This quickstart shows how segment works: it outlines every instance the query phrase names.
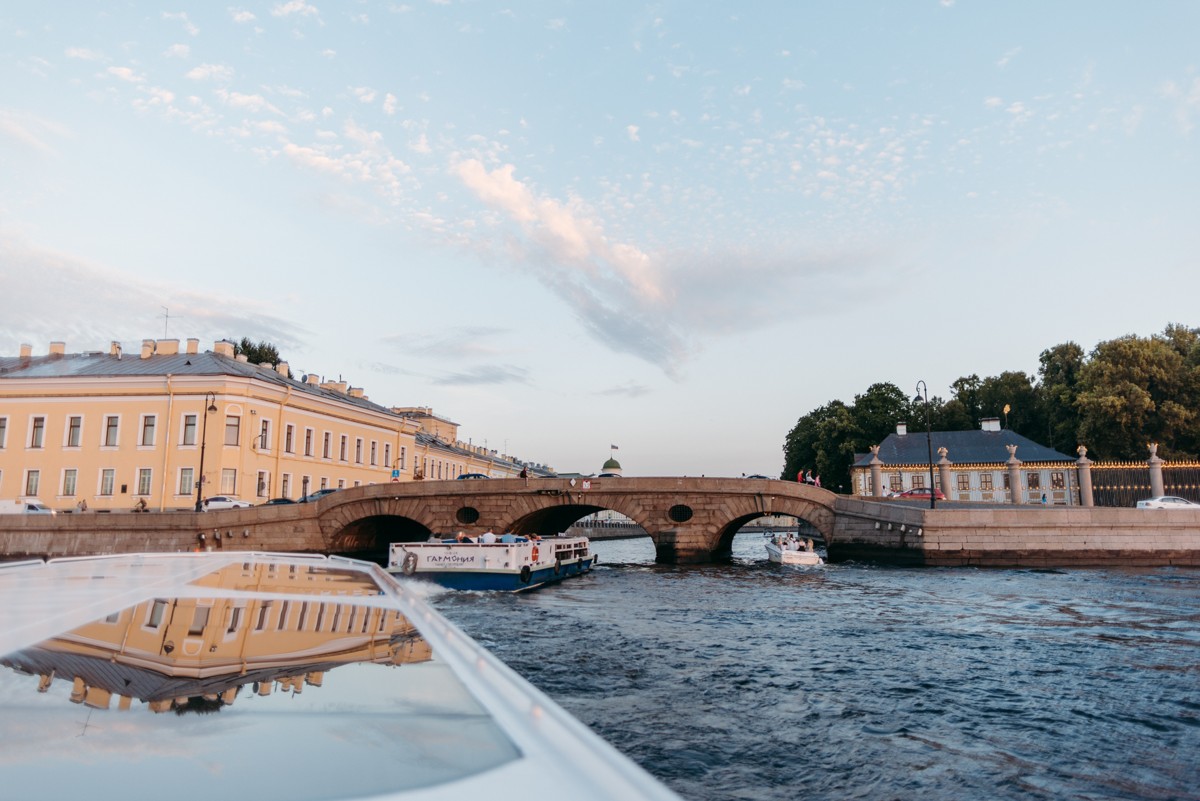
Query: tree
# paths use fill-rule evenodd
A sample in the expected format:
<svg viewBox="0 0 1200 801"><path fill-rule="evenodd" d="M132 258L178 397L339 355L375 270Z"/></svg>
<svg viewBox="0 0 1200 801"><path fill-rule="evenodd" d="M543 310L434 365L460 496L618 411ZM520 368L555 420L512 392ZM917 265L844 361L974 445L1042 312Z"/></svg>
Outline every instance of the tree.
<svg viewBox="0 0 1200 801"><path fill-rule="evenodd" d="M249 364L265 364L276 365L282 361L276 346L263 340L255 344L248 337L244 337L235 344L235 355L245 355ZM289 378L292 376L289 369Z"/></svg>
<svg viewBox="0 0 1200 801"><path fill-rule="evenodd" d="M999 376L986 378L979 387L980 418L997 418L1005 421L1006 427L1036 441L1045 440L1045 429L1032 377L1020 371L1004 371ZM1006 405L1010 409L1006 416L1004 410Z"/></svg>
<svg viewBox="0 0 1200 801"><path fill-rule="evenodd" d="M1147 442L1158 442L1160 455L1166 458L1195 458L1200 436L1195 405L1199 394L1196 368L1189 368L1181 349L1191 355L1192 347L1179 329L1169 327L1166 334L1146 339L1131 335L1099 343L1079 373L1080 438L1101 457L1123 459L1144 459L1147 455Z"/></svg>
<svg viewBox="0 0 1200 801"><path fill-rule="evenodd" d="M1083 349L1075 342L1067 342L1043 351L1040 355L1039 381L1037 389L1037 398L1047 430L1047 446L1065 453L1071 453L1080 442L1079 435L1080 417L1077 405L1079 389L1079 377L1084 361Z"/></svg>

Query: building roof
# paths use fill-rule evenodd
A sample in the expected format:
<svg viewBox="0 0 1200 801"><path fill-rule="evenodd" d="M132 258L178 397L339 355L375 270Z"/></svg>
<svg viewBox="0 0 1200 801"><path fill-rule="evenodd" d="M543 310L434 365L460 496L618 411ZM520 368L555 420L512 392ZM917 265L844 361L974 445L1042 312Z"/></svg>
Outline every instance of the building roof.
<svg viewBox="0 0 1200 801"><path fill-rule="evenodd" d="M939 461L938 448L947 447L947 458L955 464L981 463L1007 463L1009 456L1006 445L1017 444L1016 458L1022 462L1072 462L1074 458L1041 445L1011 430L1004 429L994 431L974 430L941 432L935 430L931 435L934 462ZM928 464L929 452L924 431L903 435L892 433L880 443L879 458L885 465ZM854 467L868 467L871 461L872 453L856 454Z"/></svg>
<svg viewBox="0 0 1200 801"><path fill-rule="evenodd" d="M208 351L200 353L182 353L141 358L136 353L114 354L95 352L44 355L24 357L0 356L0 380L20 378L37 379L99 377L175 376L231 376L254 379L282 386L290 386L295 391L318 397L335 400L374 412L396 416L389 408L354 395L286 377L272 367L264 367Z"/></svg>
<svg viewBox="0 0 1200 801"><path fill-rule="evenodd" d="M616 470L620 470L621 466L619 462L614 458L610 458L602 465L602 470L607 471Z"/></svg>

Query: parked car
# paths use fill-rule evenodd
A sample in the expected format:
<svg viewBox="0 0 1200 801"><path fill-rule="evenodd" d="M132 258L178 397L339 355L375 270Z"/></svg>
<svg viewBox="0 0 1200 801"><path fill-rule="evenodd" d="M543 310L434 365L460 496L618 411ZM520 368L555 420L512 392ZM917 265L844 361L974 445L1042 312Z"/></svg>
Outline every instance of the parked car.
<svg viewBox="0 0 1200 801"><path fill-rule="evenodd" d="M1200 508L1200 504L1188 500L1177 496L1159 496L1139 501L1135 504L1137 509L1193 509Z"/></svg>
<svg viewBox="0 0 1200 801"><path fill-rule="evenodd" d="M260 505L284 505L297 503L294 500L284 497L280 497L269 500Z"/></svg>
<svg viewBox="0 0 1200 801"><path fill-rule="evenodd" d="M238 499L231 496L213 496L203 500L203 505L206 510L220 510L240 508L248 508L254 506L251 502Z"/></svg>
<svg viewBox="0 0 1200 801"><path fill-rule="evenodd" d="M930 495L930 488L920 487L914 488L898 493L893 497L904 498L929 499ZM941 489L933 489L935 500L945 500L945 496Z"/></svg>
<svg viewBox="0 0 1200 801"><path fill-rule="evenodd" d="M29 500L8 500L0 501L0 514L32 514L55 515L56 511L47 507L39 501L35 499Z"/></svg>
<svg viewBox="0 0 1200 801"><path fill-rule="evenodd" d="M479 473L465 473L458 476L458 480L471 480L486 479L490 478L487 475Z"/></svg>
<svg viewBox="0 0 1200 801"><path fill-rule="evenodd" d="M300 498L297 502L300 503L305 503L314 502L328 495L338 491L338 488L325 488L313 492L306 496Z"/></svg>

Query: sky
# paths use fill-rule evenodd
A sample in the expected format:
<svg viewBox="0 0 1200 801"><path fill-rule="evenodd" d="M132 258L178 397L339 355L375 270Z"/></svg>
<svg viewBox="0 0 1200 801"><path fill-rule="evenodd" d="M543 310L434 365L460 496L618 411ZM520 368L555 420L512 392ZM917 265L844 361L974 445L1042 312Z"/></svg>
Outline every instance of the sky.
<svg viewBox="0 0 1200 801"><path fill-rule="evenodd" d="M947 397L956 378L1018 370L1036 376L1040 351L1071 340L1085 348L1128 334L1150 336L1172 323L1199 325L1200 10L1196 2L775 2L338 2L290 0L239 4L5 3L0 20L0 354L65 340L68 352L105 349L115 339L135 351L143 338L269 340L297 373L343 379L386 406L426 406L461 425L462 439L563 471L594 472L614 453L628 476L780 474L783 439L799 417L836 398L848 403L877 381Z"/></svg>

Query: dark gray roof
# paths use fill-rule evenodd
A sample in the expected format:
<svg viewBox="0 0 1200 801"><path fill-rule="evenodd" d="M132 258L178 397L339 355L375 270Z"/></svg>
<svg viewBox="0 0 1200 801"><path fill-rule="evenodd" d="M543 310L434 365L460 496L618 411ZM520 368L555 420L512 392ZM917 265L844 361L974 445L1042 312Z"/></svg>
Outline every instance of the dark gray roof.
<svg viewBox="0 0 1200 801"><path fill-rule="evenodd" d="M934 463L939 462L938 448L947 447L947 458L955 464L983 463L1007 463L1009 456L1006 445L1017 444L1016 458L1022 462L1072 462L1074 458L1037 443L1013 431L1005 429L998 431L971 430L967 431L932 432L931 437ZM928 464L929 454L925 432L913 432L906 435L891 434L880 444L879 459L886 465ZM853 467L864 467L870 465L872 454L857 454Z"/></svg>
<svg viewBox="0 0 1200 801"><path fill-rule="evenodd" d="M394 415L389 408L362 398L288 378L270 367L263 367L208 351L194 354L155 355L141 359L137 353L119 356L98 352L35 356L26 358L0 355L0 380L15 378L47 378L186 375L224 375L254 379L283 386L312 395L336 400L368 410Z"/></svg>

